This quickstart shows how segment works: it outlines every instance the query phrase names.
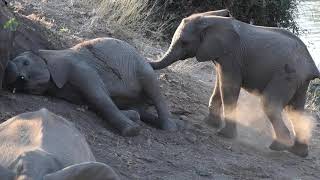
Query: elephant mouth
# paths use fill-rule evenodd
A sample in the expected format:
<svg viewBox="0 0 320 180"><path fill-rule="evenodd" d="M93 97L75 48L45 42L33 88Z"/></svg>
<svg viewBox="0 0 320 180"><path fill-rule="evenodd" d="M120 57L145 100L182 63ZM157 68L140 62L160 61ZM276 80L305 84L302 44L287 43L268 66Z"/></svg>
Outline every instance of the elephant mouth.
<svg viewBox="0 0 320 180"><path fill-rule="evenodd" d="M36 95L41 95L47 92L48 88L48 84L46 83L33 83L26 81L18 81L9 87L9 91L11 91L13 93L24 93Z"/></svg>
<svg viewBox="0 0 320 180"><path fill-rule="evenodd" d="M24 92L26 91L26 87L27 81L23 79L17 79L17 80L10 84L9 85L8 83L6 88L13 93L20 92Z"/></svg>

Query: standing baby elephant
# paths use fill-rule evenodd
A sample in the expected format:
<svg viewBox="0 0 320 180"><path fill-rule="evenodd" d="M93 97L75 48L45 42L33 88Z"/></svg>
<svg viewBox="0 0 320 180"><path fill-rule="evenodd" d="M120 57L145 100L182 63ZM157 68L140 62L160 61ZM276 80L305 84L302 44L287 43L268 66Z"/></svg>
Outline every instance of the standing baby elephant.
<svg viewBox="0 0 320 180"><path fill-rule="evenodd" d="M239 96L240 88L243 88L250 92L258 92L261 96L263 109L273 126L276 136L276 138L269 147L274 150L288 150L300 156L304 157L308 155L308 146L306 141L302 139L299 130L299 123L300 119L295 116L289 117L292 121L296 134L294 145L290 147L290 133L283 121L281 113L286 106L288 111L302 113L304 109L307 89L310 81L319 76L319 72L304 43L297 37L284 29L255 26L241 22L231 17L228 10L221 10L191 15L183 20L174 34L170 48L161 60L157 62L151 62L153 69L161 69L166 67L178 60L183 60L187 58L196 57L199 62L208 61L213 61L216 69L216 81L215 88L209 103L209 115L206 119L208 123L218 127L221 125L220 111L222 107L225 125L218 133L225 137L231 138L236 136L235 110L237 102Z"/></svg>
<svg viewBox="0 0 320 180"><path fill-rule="evenodd" d="M31 52L26 52L21 54L9 63L6 72L6 85L17 90L35 94L45 94L45 93L77 103L84 102L88 103L90 108L94 109L105 119L118 129L123 136L133 136L138 134L140 130L139 125L133 121L140 119L164 130L176 130L176 124L169 119L170 114L167 108L165 101L160 92L159 83L152 68L142 56L140 56L136 49L127 43L113 38L98 38L81 43L69 49L63 50L39 50L36 54ZM148 98L154 104L158 113L159 119L145 111L144 106ZM119 108L127 110L120 112Z"/></svg>

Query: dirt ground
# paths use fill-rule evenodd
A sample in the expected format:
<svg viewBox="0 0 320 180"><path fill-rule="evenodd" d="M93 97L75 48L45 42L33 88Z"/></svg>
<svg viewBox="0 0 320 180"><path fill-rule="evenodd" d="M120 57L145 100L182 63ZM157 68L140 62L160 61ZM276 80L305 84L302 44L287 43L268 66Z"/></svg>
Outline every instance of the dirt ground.
<svg viewBox="0 0 320 180"><path fill-rule="evenodd" d="M175 64L167 69L158 72L161 83L161 87L165 95L174 118L178 119L183 124L178 132L172 132L162 131L141 123L143 129L140 135L136 137L126 138L120 136L115 132L96 114L82 106L74 105L59 99L48 97L19 94L13 94L9 92L1 92L0 99L0 109L2 121L20 113L37 110L44 107L55 113L60 115L73 122L80 131L85 134L97 160L112 166L122 179L232 179L320 179L320 126L318 120L314 120L315 127L312 132L313 136L310 143L310 155L306 158L301 158L286 152L274 152L269 150L268 146L272 139L272 133L270 125L259 107L259 100L243 91L241 94L238 111L240 127L238 127L239 137L233 141L215 136L216 130L209 127L202 120L207 114L207 105L214 83L214 75L212 63L195 63L194 59ZM124 35L118 32L113 32L103 20L96 17L92 9L85 9L74 1L66 0L18 0L10 2L17 11L43 23L47 27L61 36L68 47L84 39L105 36L111 36L128 41L140 50L150 60L159 58L163 52L164 47L136 35L132 36Z"/></svg>

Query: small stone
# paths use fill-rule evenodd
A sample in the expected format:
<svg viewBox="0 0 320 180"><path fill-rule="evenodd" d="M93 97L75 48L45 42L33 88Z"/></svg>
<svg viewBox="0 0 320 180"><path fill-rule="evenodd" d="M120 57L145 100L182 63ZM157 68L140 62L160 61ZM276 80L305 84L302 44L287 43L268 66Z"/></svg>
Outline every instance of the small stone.
<svg viewBox="0 0 320 180"><path fill-rule="evenodd" d="M195 168L196 175L197 173L198 175L203 177L207 177L211 176L210 172L206 171L208 170L203 169Z"/></svg>
<svg viewBox="0 0 320 180"><path fill-rule="evenodd" d="M190 133L187 133L187 136L185 137L187 141L193 144L197 142L197 137L194 135Z"/></svg>
<svg viewBox="0 0 320 180"><path fill-rule="evenodd" d="M160 74L159 79L162 80L168 81L168 75L166 74Z"/></svg>
<svg viewBox="0 0 320 180"><path fill-rule="evenodd" d="M148 163L152 163L157 162L157 159L156 159L152 157L148 157L144 156L146 157L137 157L140 159Z"/></svg>
<svg viewBox="0 0 320 180"><path fill-rule="evenodd" d="M183 120L187 120L187 116L183 115L182 115L178 117L180 118L178 119Z"/></svg>

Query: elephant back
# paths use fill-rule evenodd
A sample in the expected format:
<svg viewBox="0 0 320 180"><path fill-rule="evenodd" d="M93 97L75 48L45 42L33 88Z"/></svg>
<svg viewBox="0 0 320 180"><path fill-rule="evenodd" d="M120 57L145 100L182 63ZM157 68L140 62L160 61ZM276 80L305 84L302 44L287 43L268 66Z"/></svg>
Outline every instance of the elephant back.
<svg viewBox="0 0 320 180"><path fill-rule="evenodd" d="M83 135L76 129L72 123L59 116L52 113L45 109L41 109L41 110L34 112L23 113L8 120L0 125L0 141L1 139L0 149L2 153L0 157L0 166L7 167L22 154L29 151L41 150L51 154L59 160L64 167L74 164L90 161L96 161Z"/></svg>
<svg viewBox="0 0 320 180"><path fill-rule="evenodd" d="M109 89L113 87L117 87L118 91L122 89L139 92L141 90L140 86L141 87L138 76L139 76L139 71L144 68L148 65L144 58L140 55L136 49L129 44L123 41L117 39L109 38L100 38L86 41L72 48L80 53L84 56L86 56L86 62L97 71L102 79Z"/></svg>

